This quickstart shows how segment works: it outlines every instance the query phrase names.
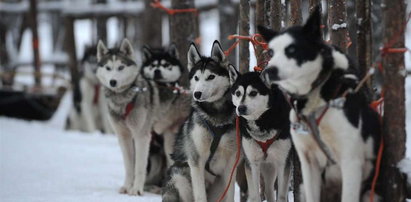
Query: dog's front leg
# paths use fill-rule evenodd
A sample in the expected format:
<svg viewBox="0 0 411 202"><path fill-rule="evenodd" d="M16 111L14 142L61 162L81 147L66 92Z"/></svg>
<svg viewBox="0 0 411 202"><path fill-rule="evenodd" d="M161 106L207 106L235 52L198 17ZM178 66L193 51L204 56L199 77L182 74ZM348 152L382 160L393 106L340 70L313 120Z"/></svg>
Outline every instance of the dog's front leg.
<svg viewBox="0 0 411 202"><path fill-rule="evenodd" d="M359 158L354 155L350 158L346 157L342 159L341 163L342 181L342 202L358 202L360 198L360 194L362 177L362 169L363 161Z"/></svg>
<svg viewBox="0 0 411 202"><path fill-rule="evenodd" d="M171 154L172 154L174 150L174 146L175 142L176 134L169 132L171 133L167 133L163 134L164 140L164 150L166 154L167 164L167 168L169 168L174 162L171 158Z"/></svg>
<svg viewBox="0 0 411 202"><path fill-rule="evenodd" d="M303 152L298 152L299 157L301 162L301 166L303 177L304 186L306 197L306 202L319 202L320 200L321 184L321 179L320 166L319 166L317 161L314 156L314 154L312 157L308 156L310 152L310 151L307 151Z"/></svg>
<svg viewBox="0 0 411 202"><path fill-rule="evenodd" d="M151 134L151 127L144 127L148 129L147 130L140 127L141 128L136 127L136 129L140 129L139 131L135 130L131 133L133 133L133 137L135 148L134 146L135 151L134 174L134 179L133 186L129 194L132 195L142 195L144 191L144 187L147 170L147 166L150 146Z"/></svg>
<svg viewBox="0 0 411 202"><path fill-rule="evenodd" d="M199 159L196 165L196 163L195 163L191 160L188 161L190 169L192 181L193 193L195 201L196 202L206 202L207 200L205 182L205 163Z"/></svg>
<svg viewBox="0 0 411 202"><path fill-rule="evenodd" d="M128 193L130 190L133 184L134 176L134 149L133 140L131 134L131 133L125 126L121 126L114 124L119 143L122 152L124 165L125 167L125 180L124 185L120 188L119 193Z"/></svg>
<svg viewBox="0 0 411 202"><path fill-rule="evenodd" d="M246 175L249 192L249 196L247 201L252 202L259 202L261 201L260 192L260 164L255 162L251 162L249 166L246 166Z"/></svg>
<svg viewBox="0 0 411 202"><path fill-rule="evenodd" d="M288 188L290 176L290 170L291 172L290 163L292 162L286 162L291 160L286 160L284 163L279 166L278 167L279 172L278 179L278 192L277 190L278 195L277 202L287 202L288 200Z"/></svg>
<svg viewBox="0 0 411 202"><path fill-rule="evenodd" d="M274 188L274 184L278 175L279 168L277 167L280 167L272 164L266 164L261 166L261 170L264 183L264 193L267 201L270 202L274 202L275 200ZM279 178L278 184L280 187L280 180ZM280 174L281 176L281 171Z"/></svg>

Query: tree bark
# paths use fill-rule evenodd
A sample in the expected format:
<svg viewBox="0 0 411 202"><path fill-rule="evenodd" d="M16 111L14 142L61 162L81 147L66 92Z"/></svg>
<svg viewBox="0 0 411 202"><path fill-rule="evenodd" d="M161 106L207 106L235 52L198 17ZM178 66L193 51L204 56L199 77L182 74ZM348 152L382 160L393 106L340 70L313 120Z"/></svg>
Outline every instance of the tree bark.
<svg viewBox="0 0 411 202"><path fill-rule="evenodd" d="M179 54L179 58L185 68L187 65L187 54L190 43L195 41L197 37L196 34L197 21L196 20L196 13L179 13L170 16L170 41L175 43ZM181 9L194 8L194 0L172 0L171 3L173 9ZM188 86L188 74L186 70L180 80L180 84L184 86Z"/></svg>
<svg viewBox="0 0 411 202"><path fill-rule="evenodd" d="M359 68L361 77L363 77L368 70L371 66L372 58L372 37L371 14L371 0L360 0L356 3L357 27L357 38L356 43L358 63Z"/></svg>
<svg viewBox="0 0 411 202"><path fill-rule="evenodd" d="M281 0L272 0L271 9L271 28L276 31L280 31L282 26L281 25L281 19L282 9Z"/></svg>
<svg viewBox="0 0 411 202"><path fill-rule="evenodd" d="M107 43L107 18L105 17L98 17L96 23L97 29L97 41L100 40L102 40L106 45ZM99 4L105 4L106 2L106 0L96 0L96 3Z"/></svg>
<svg viewBox="0 0 411 202"><path fill-rule="evenodd" d="M30 25L32 33L32 37L33 59L34 73L35 85L37 86L41 86L41 63L40 59L39 40L37 28L38 27L37 16L37 1L35 0L30 0Z"/></svg>
<svg viewBox="0 0 411 202"><path fill-rule="evenodd" d="M404 53L387 53L383 56L384 78L384 88L385 95L384 106L383 129L384 150L382 159L381 180L384 184L382 193L384 202L401 202L405 201L406 191L406 183L404 177L399 171L397 167L397 163L404 158L406 137L405 128L405 90L404 86L405 78ZM383 43L392 46L387 48L404 48L404 33L399 32L405 27L405 6L403 0L384 0L385 7L383 7L383 18L384 34ZM389 44L393 39L396 40L393 44Z"/></svg>
<svg viewBox="0 0 411 202"><path fill-rule="evenodd" d="M240 8L239 35L241 35L248 36L250 31L250 0L240 0ZM239 44L239 62L240 62L239 66L239 70L242 74L249 71L249 61L250 57L249 48L249 41L243 40L241 40Z"/></svg>
<svg viewBox="0 0 411 202"><path fill-rule="evenodd" d="M330 39L332 43L333 44L337 46L344 52L346 52L347 48L347 39L346 41L347 33L347 26L346 5L346 0L328 0L328 21L329 25L328 26L330 30Z"/></svg>
<svg viewBox="0 0 411 202"><path fill-rule="evenodd" d="M145 5L145 9L143 13L143 42L147 45L151 46L152 47L161 47L162 45L162 11L159 9L154 8L149 5L154 1L150 0L144 0Z"/></svg>
<svg viewBox="0 0 411 202"><path fill-rule="evenodd" d="M265 0L256 0L255 17L255 29L257 34L257 26L259 25L266 26L264 18L265 16ZM263 50L261 46L257 46L255 55L257 56L257 66L260 65L263 59L264 58L260 57Z"/></svg>
<svg viewBox="0 0 411 202"><path fill-rule="evenodd" d="M219 20L220 36L220 42L222 46L223 49L226 50L232 45L233 41L227 39L228 36L235 33L237 29L237 22L238 20L236 8L231 0L219 0L219 7L218 5L219 16L220 22ZM228 57L228 61L229 60L231 64L236 64L236 57L237 53L235 48Z"/></svg>
<svg viewBox="0 0 411 202"><path fill-rule="evenodd" d="M290 26L294 25L298 25L302 24L302 20L301 5L301 0L291 0L290 3L290 9L291 15L289 20L289 24Z"/></svg>

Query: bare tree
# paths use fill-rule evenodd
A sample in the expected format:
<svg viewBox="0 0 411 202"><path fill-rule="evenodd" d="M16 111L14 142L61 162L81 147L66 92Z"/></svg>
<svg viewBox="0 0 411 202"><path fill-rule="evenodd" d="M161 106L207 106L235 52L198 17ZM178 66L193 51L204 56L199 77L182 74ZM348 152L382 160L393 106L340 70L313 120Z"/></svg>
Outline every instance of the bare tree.
<svg viewBox="0 0 411 202"><path fill-rule="evenodd" d="M357 35L356 43L358 63L359 69L362 78L370 67L372 60L372 38L371 15L371 0L361 0L356 3Z"/></svg>
<svg viewBox="0 0 411 202"><path fill-rule="evenodd" d="M151 0L144 0L145 5L145 9L143 13L143 42L147 45L154 47L161 47L162 43L162 11L158 9L151 7L150 3L154 2Z"/></svg>
<svg viewBox="0 0 411 202"><path fill-rule="evenodd" d="M179 13L170 16L170 37L171 41L175 43L179 54L179 58L183 65L183 66L187 66L187 59L186 55L188 51L189 45L192 41L193 43L197 37L196 33L197 25L196 17L196 13L191 12L187 13ZM194 8L194 0L172 0L171 3L173 9L181 9ZM179 82L184 86L188 85L187 79L188 75L186 70Z"/></svg>
<svg viewBox="0 0 411 202"><path fill-rule="evenodd" d="M289 19L289 25L298 25L302 24L302 20L301 5L301 0L293 0L291 1L290 2L290 9L291 15Z"/></svg>
<svg viewBox="0 0 411 202"><path fill-rule="evenodd" d="M340 48L345 52L346 52L347 42L346 37L347 37L346 8L346 0L328 0L328 21L329 25L328 26L330 29L330 38L332 43L336 45Z"/></svg>
<svg viewBox="0 0 411 202"><path fill-rule="evenodd" d="M107 19L104 17L98 17L96 23L97 29L97 41L100 40L101 40L105 43L107 43L107 28L106 23L107 25ZM96 4L105 4L106 2L106 0L96 0Z"/></svg>
<svg viewBox="0 0 411 202"><path fill-rule="evenodd" d="M227 49L231 46L233 42L227 39L228 36L235 33L237 28L237 20L238 22L237 10L232 1L233 0L219 0L219 5L218 7L219 15L220 41L223 48L223 49ZM230 63L235 64L236 64L236 49L234 49L232 53L228 56Z"/></svg>
<svg viewBox="0 0 411 202"><path fill-rule="evenodd" d="M272 0L271 9L271 28L274 30L279 31L281 28L281 17L282 11L281 0Z"/></svg>
<svg viewBox="0 0 411 202"><path fill-rule="evenodd" d="M265 0L256 0L255 17L255 29L257 33L257 31L256 26L260 25L264 26L265 24L265 20L264 18L266 14L265 13ZM261 63L263 58L261 57L260 57L263 50L262 47L258 46L257 45L255 54L257 57L257 65Z"/></svg>
<svg viewBox="0 0 411 202"><path fill-rule="evenodd" d="M248 36L250 31L250 0L240 0L240 8L239 35L241 35ZM249 42L244 40L241 40L239 44L239 70L242 74L249 71L249 61L250 57L249 48Z"/></svg>
<svg viewBox="0 0 411 202"><path fill-rule="evenodd" d="M385 202L404 202L406 194L406 185L404 177L399 171L397 167L397 163L404 158L406 137L405 128L405 90L404 86L405 78L404 53L392 53L386 52L383 57L385 98L384 103L383 131L384 149L382 160L381 180L384 184L382 194ZM384 0L383 17L384 34L383 43L389 48L404 48L404 33L399 30L405 30L405 6L403 0Z"/></svg>
<svg viewBox="0 0 411 202"><path fill-rule="evenodd" d="M30 0L30 25L32 33L32 42L34 61L33 60L34 71L35 85L40 87L41 83L41 69L40 71L41 65L40 59L39 40L37 28L38 27L37 16L37 1L35 0Z"/></svg>

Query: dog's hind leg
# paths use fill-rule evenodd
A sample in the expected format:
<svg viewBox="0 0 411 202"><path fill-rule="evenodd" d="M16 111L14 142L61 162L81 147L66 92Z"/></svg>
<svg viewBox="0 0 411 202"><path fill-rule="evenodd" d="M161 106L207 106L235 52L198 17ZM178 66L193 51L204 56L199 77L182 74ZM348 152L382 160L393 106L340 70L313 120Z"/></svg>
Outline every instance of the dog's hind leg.
<svg viewBox="0 0 411 202"><path fill-rule="evenodd" d="M133 173L134 167L134 149L133 140L131 134L131 133L128 129L123 126L124 127L115 125L117 126L115 127L118 139L123 156L123 158L125 169L125 178L124 185L120 188L119 193L128 193L130 190L133 184L134 176L134 171Z"/></svg>
<svg viewBox="0 0 411 202"><path fill-rule="evenodd" d="M248 186L249 194L248 201L252 202L255 201L261 201L260 192L260 164L256 163L250 163L250 165L248 166L246 166L246 174Z"/></svg>
<svg viewBox="0 0 411 202"><path fill-rule="evenodd" d="M346 158L348 157L343 158L340 165L341 165L342 183L342 202L358 202L360 198L361 185L362 175L362 169L363 161L357 157L353 156L350 157L352 158Z"/></svg>
<svg viewBox="0 0 411 202"><path fill-rule="evenodd" d="M265 164L261 166L261 170L264 182L264 191L265 197L268 202L275 202L274 185L274 184L279 172L278 167L280 166L275 166L271 164Z"/></svg>
<svg viewBox="0 0 411 202"><path fill-rule="evenodd" d="M141 128L136 127L132 132L134 143L135 154L134 169L134 179L133 186L128 194L133 195L142 195L144 191L144 187L147 170L148 159L150 146L151 136L151 127L147 127Z"/></svg>

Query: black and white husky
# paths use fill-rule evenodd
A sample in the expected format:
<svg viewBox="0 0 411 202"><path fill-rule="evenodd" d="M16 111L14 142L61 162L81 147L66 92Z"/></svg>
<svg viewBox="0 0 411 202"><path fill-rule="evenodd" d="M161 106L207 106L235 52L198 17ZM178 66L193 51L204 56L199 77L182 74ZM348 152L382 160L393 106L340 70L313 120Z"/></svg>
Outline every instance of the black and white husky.
<svg viewBox="0 0 411 202"><path fill-rule="evenodd" d="M292 27L282 32L276 32L259 26L259 30L268 44L269 49L268 53L272 56L268 63L267 67L262 73L262 78L269 85L276 84L290 95L293 109L290 114L290 120L292 124L291 135L299 157L301 161L305 196L307 202L319 202L323 176L325 180L325 186L329 182L339 182L342 186L341 201L348 202L364 201L369 197L370 181L374 174L374 163L380 140L380 126L377 113L370 108L363 92L350 93L343 99L337 100L346 90L355 88L358 78L355 69L347 56L337 49L326 44L322 40L320 27L321 15L318 9L310 16L305 25ZM318 125L319 133L315 133ZM306 124L318 122L318 124Z"/></svg>
<svg viewBox="0 0 411 202"><path fill-rule="evenodd" d="M191 44L188 54L188 63L190 86L193 98L192 106L193 110L176 142L175 155L177 162L187 162L190 170L191 182L191 190L179 190L180 198L185 199L194 198L195 202L217 201L228 184L231 170L235 162L236 144L235 138L234 107L231 101L229 77L228 70L229 66L219 42L215 41L212 48L211 57L204 57L200 55L195 45ZM234 201L234 187L235 177L234 175L229 190L224 201ZM184 175L174 172L171 177L174 182L180 182L184 179ZM181 196L181 193L191 194L193 195ZM163 201L165 196L172 198L163 194ZM180 187L178 184L173 187Z"/></svg>
<svg viewBox="0 0 411 202"><path fill-rule="evenodd" d="M169 89L159 88L154 81L145 79L142 75L134 60L133 48L127 39L123 39L120 48L107 49L101 40L97 47L97 55L98 63L97 76L104 88L104 94L107 101L111 122L119 139L124 161L126 174L124 185L120 190L120 193L127 193L131 195L142 195L146 176L147 161L149 153L150 142L153 129L157 134L176 133L188 115L190 108L190 99L185 100L181 99L177 102L170 98L177 95Z"/></svg>
<svg viewBox="0 0 411 202"><path fill-rule="evenodd" d="M103 91L96 75L97 67L97 60L96 55L97 51L96 46L87 46L85 50L80 64L83 70L83 74L79 82L80 87L78 92L74 92L73 97L80 102L78 104L74 104L69 116L68 128L88 132L102 131L106 133L114 133L109 122L107 106Z"/></svg>
<svg viewBox="0 0 411 202"><path fill-rule="evenodd" d="M181 63L178 58L178 52L175 45L171 44L167 49L161 48L151 48L145 45L142 49L143 55L142 73L145 78L154 80L157 82L162 83L166 85L173 85L177 83L184 71L184 69Z"/></svg>
<svg viewBox="0 0 411 202"><path fill-rule="evenodd" d="M242 145L246 160L246 171L249 194L249 201L261 201L259 190L261 173L264 180L264 188L265 198L270 202L275 201L274 190L274 183L278 178L278 194L277 201L288 202L288 185L290 174L290 162L288 159L291 147L291 143L289 114L290 108L283 94L278 88L270 89L263 83L258 72L251 72L241 75L235 68L230 68L230 83L232 83L231 91L233 104L235 105L237 114L240 118L242 139Z"/></svg>

